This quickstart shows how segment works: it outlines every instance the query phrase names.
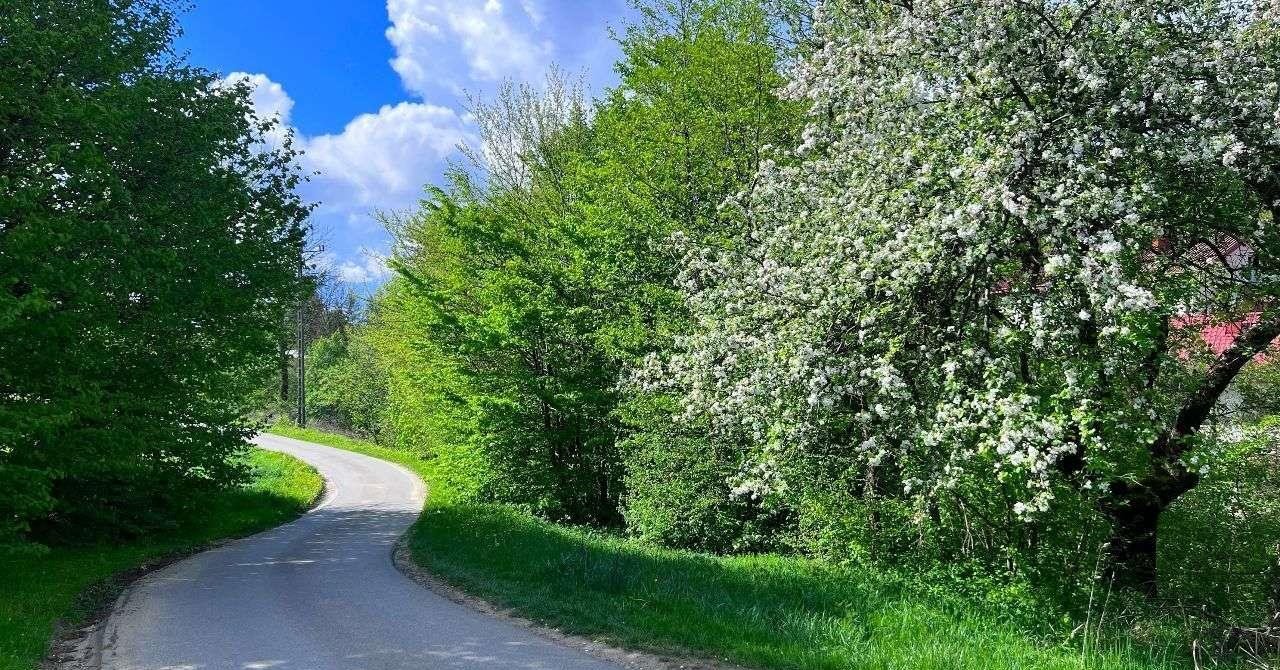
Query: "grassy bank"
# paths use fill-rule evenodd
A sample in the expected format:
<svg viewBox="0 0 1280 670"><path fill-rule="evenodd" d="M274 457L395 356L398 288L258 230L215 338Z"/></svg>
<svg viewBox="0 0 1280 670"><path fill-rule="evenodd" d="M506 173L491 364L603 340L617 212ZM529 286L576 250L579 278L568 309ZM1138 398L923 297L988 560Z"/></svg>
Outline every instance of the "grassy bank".
<svg viewBox="0 0 1280 670"><path fill-rule="evenodd" d="M412 531L411 544L415 560L435 574L466 591L550 625L633 648L691 653L756 667L788 669L1065 669L1130 670L1180 667L1179 656L1111 646L1082 651L1078 642L1056 646L1038 641L1013 624L956 599L924 595L887 576L854 571L811 560L780 556L717 557L645 547L621 538L551 524L498 505L463 504L452 499L449 491L434 487L424 515ZM405 465L432 483L431 463L412 454L320 432L278 425L274 432L368 454Z"/></svg>
<svg viewBox="0 0 1280 670"><path fill-rule="evenodd" d="M311 468L293 457L254 449L248 457L254 469L253 482L239 489L209 493L193 503L174 530L153 535L144 541L69 548L56 548L42 555L0 558L0 670L33 670L48 647L57 620L73 623L83 619L117 591L113 576L170 555L187 552L219 539L250 534L286 522L306 510L322 489L322 478Z"/></svg>

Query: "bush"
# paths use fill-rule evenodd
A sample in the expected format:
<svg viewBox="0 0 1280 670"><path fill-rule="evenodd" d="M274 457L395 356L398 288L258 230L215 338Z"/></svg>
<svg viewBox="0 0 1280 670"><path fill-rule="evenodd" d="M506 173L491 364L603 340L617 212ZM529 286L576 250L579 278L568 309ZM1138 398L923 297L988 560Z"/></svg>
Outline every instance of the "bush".
<svg viewBox="0 0 1280 670"><path fill-rule="evenodd" d="M308 360L307 395L309 410L321 421L381 444L388 439L387 420L385 409L388 391L387 374L375 349L359 329L343 329L312 343Z"/></svg>
<svg viewBox="0 0 1280 670"><path fill-rule="evenodd" d="M1213 623L1252 626L1267 625L1277 612L1277 572L1280 556L1280 417L1273 417L1223 436L1204 482L1173 505L1163 519L1160 564L1162 601Z"/></svg>
<svg viewBox="0 0 1280 670"><path fill-rule="evenodd" d="M725 445L718 445L695 433L682 429L671 420L672 402L670 398L642 397L628 403L621 413L639 430L623 441L621 447L625 460L624 516L629 533L643 541L663 546L719 553L765 551L778 548L785 543L792 516L790 510L775 496L762 499L732 493L733 481L739 473L741 458Z"/></svg>

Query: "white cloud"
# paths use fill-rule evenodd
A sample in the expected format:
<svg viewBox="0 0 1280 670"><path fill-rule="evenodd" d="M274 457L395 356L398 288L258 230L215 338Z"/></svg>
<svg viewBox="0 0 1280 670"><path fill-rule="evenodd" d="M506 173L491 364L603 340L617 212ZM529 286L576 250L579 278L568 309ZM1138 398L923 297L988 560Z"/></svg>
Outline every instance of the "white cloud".
<svg viewBox="0 0 1280 670"><path fill-rule="evenodd" d="M266 118L277 117L282 124L289 124L294 102L281 85L263 74L259 73L234 72L224 77L221 81L227 83L246 81L252 86L251 100L255 110L260 117Z"/></svg>
<svg viewBox="0 0 1280 670"><path fill-rule="evenodd" d="M544 18L541 8L534 0L522 0L513 11L498 0L488 0L483 3L473 0L388 0L387 9L392 25L386 32L398 55L390 62L408 89L424 97L430 95L434 86L442 85L456 91L463 87L456 75L466 69L471 80L482 82L497 81L507 77L532 81L538 79L551 63L554 49L551 41L537 35Z"/></svg>
<svg viewBox="0 0 1280 670"><path fill-rule="evenodd" d="M521 0L520 4L522 9L532 22L535 27L540 27L543 23L545 19L545 12L539 1L535 0Z"/></svg>
<svg viewBox="0 0 1280 670"><path fill-rule="evenodd" d="M380 283L391 275L391 270L387 264L385 255L363 246L359 248L359 258L355 260L342 260L332 252L324 252L312 260L310 265L313 269L327 273L340 281L351 284Z"/></svg>
<svg viewBox="0 0 1280 670"><path fill-rule="evenodd" d="M327 187L324 191L326 204L340 206L396 207L411 203L459 144L470 140L464 121L450 108L423 103L403 102L393 106L384 106L376 113L360 115L348 123L341 133L303 138L304 160L307 167L321 172L316 182Z"/></svg>
<svg viewBox="0 0 1280 670"><path fill-rule="evenodd" d="M345 261L336 269L339 279L348 283L358 283L381 282L390 276L391 271L387 264L384 256L366 248L362 250L362 262L358 264L351 261Z"/></svg>
<svg viewBox="0 0 1280 670"><path fill-rule="evenodd" d="M303 188L304 197L322 203L315 216L327 222L340 221L350 232L368 228L361 235L375 234L377 224L371 216L373 211L403 208L414 205L426 183L439 180L443 168L460 143L475 142L464 119L451 108L417 102L404 102L353 118L340 133L306 136L295 132L295 146L303 151L300 161L305 172L316 173ZM276 115L287 124L294 103L282 86L265 75L239 72L227 76L223 81L248 81L253 87L252 101L257 114L263 118ZM367 248L361 248L359 261L344 260L327 253L316 264L346 283L364 283L380 281L389 275L382 256ZM283 125L279 134L293 129Z"/></svg>
<svg viewBox="0 0 1280 670"><path fill-rule="evenodd" d="M392 208L412 204L428 181L439 176L440 168L461 142L474 142L463 119L451 108L416 102L384 106L376 113L363 114L350 121L340 133L314 136L296 135L296 145L303 150L302 163L307 172L319 172L308 189L326 208L349 212L353 209ZM259 116L278 115L287 123L293 102L280 84L261 74L233 73L224 80L246 80L254 86L253 103Z"/></svg>

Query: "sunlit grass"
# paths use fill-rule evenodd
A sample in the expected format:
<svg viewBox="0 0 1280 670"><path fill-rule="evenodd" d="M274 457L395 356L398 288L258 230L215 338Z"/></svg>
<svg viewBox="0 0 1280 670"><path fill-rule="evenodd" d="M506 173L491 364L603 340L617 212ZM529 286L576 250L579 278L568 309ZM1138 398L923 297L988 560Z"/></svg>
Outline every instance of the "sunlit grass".
<svg viewBox="0 0 1280 670"><path fill-rule="evenodd" d="M44 655L59 619L72 623L81 620L118 590L111 578L117 574L173 554L187 552L223 538L242 536L276 526L304 512L322 490L323 480L312 468L291 456L254 449L248 457L255 471L251 483L238 489L210 492L193 501L174 530L129 543L110 543L86 547L56 548L42 555L0 557L0 670L32 670Z"/></svg>
<svg viewBox="0 0 1280 670"><path fill-rule="evenodd" d="M690 653L756 667L804 670L866 669L1069 669L1130 670L1184 667L1180 655L1113 644L1082 652L1077 642L1055 644L960 599L922 593L887 575L852 570L809 559L771 555L719 557L647 547L627 539L551 524L500 505L463 504L438 487L433 489L423 516L411 531L410 545L416 562L461 589L545 624L625 646L663 652ZM406 465L432 484L431 463L413 454L316 431L278 425L273 432L360 452Z"/></svg>

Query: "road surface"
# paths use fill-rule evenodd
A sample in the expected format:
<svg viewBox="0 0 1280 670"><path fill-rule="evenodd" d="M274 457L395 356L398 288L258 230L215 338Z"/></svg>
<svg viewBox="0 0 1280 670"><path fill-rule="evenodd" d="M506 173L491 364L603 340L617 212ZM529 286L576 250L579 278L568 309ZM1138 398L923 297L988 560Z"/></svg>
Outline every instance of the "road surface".
<svg viewBox="0 0 1280 670"><path fill-rule="evenodd" d="M143 578L125 594L101 629L101 667L108 670L395 670L413 668L604 670L619 668L503 620L486 616L442 597L408 579L393 566L391 555L394 543L416 518L424 500L424 485L408 471L382 460L291 439L263 435L258 445L293 455L315 466L328 482L326 496L319 506L293 523L188 558Z"/></svg>

